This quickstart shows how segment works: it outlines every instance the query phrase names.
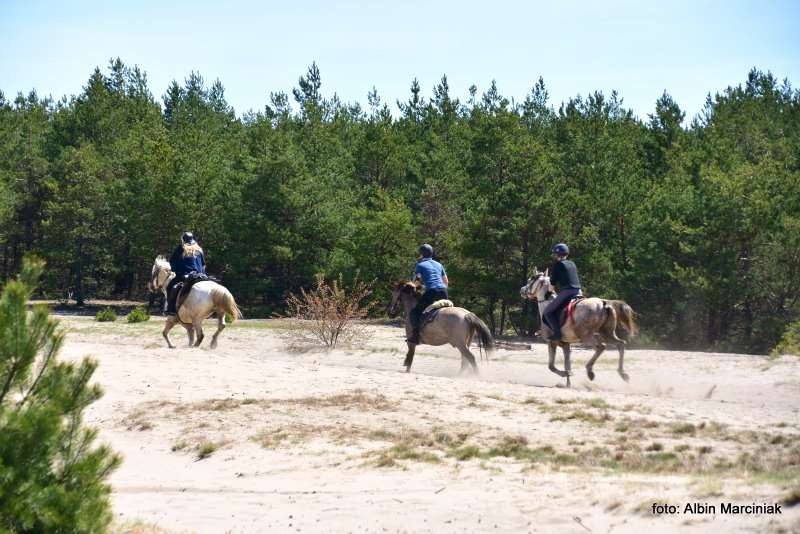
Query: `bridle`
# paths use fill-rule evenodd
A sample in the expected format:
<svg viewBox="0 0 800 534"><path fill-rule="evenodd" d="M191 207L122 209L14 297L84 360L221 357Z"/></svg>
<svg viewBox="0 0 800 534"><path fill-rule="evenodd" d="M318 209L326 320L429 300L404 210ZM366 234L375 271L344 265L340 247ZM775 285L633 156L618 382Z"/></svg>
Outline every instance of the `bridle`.
<svg viewBox="0 0 800 534"><path fill-rule="evenodd" d="M534 280L526 285L526 295L530 295L534 293L528 288L533 288L531 287L542 283L545 276L545 273L539 273L538 277ZM545 292L545 298L543 299L539 298L539 294L541 293L541 288L537 288L535 294L535 298L528 298L528 300L536 301L539 304L552 300L547 298L547 292Z"/></svg>

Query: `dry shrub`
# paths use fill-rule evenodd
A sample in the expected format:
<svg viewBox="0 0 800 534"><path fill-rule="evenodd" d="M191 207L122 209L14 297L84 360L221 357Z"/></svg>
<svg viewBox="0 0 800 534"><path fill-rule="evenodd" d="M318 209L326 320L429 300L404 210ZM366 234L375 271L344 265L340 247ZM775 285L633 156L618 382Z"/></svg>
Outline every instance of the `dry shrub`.
<svg viewBox="0 0 800 534"><path fill-rule="evenodd" d="M297 341L322 345L332 349L340 343L348 344L354 340L366 338L367 328L360 320L364 319L375 304L374 302L364 302L372 292L372 285L356 279L350 288L345 288L341 273L338 279L329 284L321 274L317 276L315 287L307 291L301 288L300 294L290 294L287 300L287 316L300 321L301 327L291 331L290 335Z"/></svg>

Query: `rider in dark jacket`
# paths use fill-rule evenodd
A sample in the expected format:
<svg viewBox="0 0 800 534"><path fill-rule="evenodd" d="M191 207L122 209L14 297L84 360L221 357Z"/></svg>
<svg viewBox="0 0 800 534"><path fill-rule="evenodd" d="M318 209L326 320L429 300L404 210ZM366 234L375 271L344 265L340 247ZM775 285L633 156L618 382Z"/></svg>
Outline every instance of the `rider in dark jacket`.
<svg viewBox="0 0 800 534"><path fill-rule="evenodd" d="M557 341L561 340L560 317L560 312L570 301L581 294L581 285L579 280L575 263L567 259L570 250L566 244L561 243L554 246L553 251L553 256L555 263L551 270L550 281L557 289L557 296L546 308L543 315L544 320L552 332L551 341Z"/></svg>
<svg viewBox="0 0 800 534"><path fill-rule="evenodd" d="M176 302L180 288L174 287L179 283L185 282L188 277L194 273L205 274L205 263L203 250L197 242L192 233L187 231L183 233L181 240L183 242L176 247L170 258L170 265L172 270L176 275L171 281L168 286L168 300L167 315L176 315Z"/></svg>
<svg viewBox="0 0 800 534"><path fill-rule="evenodd" d="M421 279L426 291L411 312L411 320L413 328L412 336L408 341L413 344L419 344L419 336L421 315L428 306L439 300L448 299L448 291L449 281L443 265L433 259L433 247L428 244L422 244L419 249L420 257L417 262L412 280Z"/></svg>

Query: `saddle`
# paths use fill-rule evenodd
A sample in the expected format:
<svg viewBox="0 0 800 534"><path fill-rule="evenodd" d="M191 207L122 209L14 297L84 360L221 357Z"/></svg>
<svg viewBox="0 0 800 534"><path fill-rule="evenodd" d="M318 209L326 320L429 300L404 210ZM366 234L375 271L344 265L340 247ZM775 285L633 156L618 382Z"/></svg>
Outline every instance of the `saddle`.
<svg viewBox="0 0 800 534"><path fill-rule="evenodd" d="M585 298L583 295L579 295L574 298L570 300L568 304L564 307L560 313L560 324L562 328L568 321L574 323L574 310L577 303Z"/></svg>
<svg viewBox="0 0 800 534"><path fill-rule="evenodd" d="M452 301L445 299L436 301L427 307L426 307L421 316L420 321L420 331L427 324L435 319L441 309L447 307L453 307L454 305Z"/></svg>

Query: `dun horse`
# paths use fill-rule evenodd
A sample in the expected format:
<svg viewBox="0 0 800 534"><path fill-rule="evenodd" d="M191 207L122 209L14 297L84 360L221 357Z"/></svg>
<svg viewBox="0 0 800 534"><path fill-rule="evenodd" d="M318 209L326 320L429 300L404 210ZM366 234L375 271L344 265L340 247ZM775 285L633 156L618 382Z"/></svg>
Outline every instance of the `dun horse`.
<svg viewBox="0 0 800 534"><path fill-rule="evenodd" d="M595 376L593 366L606 347L605 343L616 344L619 352L618 373L627 382L630 376L624 371L624 353L626 341L619 338L616 331L619 323L627 332L627 338L633 337L637 331L632 308L621 300L605 300L597 298L584 298L575 303L573 311L561 329L562 341L549 341L550 330L542 320L542 332L548 340L549 358L548 366L551 371L567 379L567 384L569 388L571 371L570 343L583 343L595 347L595 353L586 365L587 374L590 380L594 380ZM539 313L541 319L545 308L553 298L552 288L547 271L543 274L535 270L534 275L520 290L521 296L525 299L537 301ZM556 369L555 356L558 345L563 349L565 370Z"/></svg>
<svg viewBox="0 0 800 534"><path fill-rule="evenodd" d="M218 327L212 338L211 349L216 348L218 336L226 326L225 317L227 312L235 319L243 317L231 293L223 286L211 280L198 282L194 284L178 310L177 315L168 317L162 334L170 348L174 348L169 338L168 333L178 322L187 330L190 346L199 346L204 338L202 326L203 320L216 313L218 320ZM154 262L149 288L152 292L160 291L164 292L166 302L166 289L169 282L176 275L172 272L169 262L162 256L157 256ZM195 343L195 332L198 338Z"/></svg>
<svg viewBox="0 0 800 534"><path fill-rule="evenodd" d="M420 333L420 343L436 346L450 344L461 352L461 372L471 366L474 372L478 372L476 360L469 348L474 335L478 335L479 347L486 351L488 356L494 348L494 341L488 328L482 320L473 313L463 308L450 306L440 308L435 318L424 326ZM401 307L405 314L405 326L407 338L411 337L413 328L411 322L411 311L416 305L420 296L420 287L413 282L401 281L394 288L388 312L390 316L396 316ZM416 345L408 342L408 350L404 364L408 373L413 362Z"/></svg>

